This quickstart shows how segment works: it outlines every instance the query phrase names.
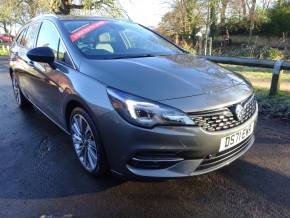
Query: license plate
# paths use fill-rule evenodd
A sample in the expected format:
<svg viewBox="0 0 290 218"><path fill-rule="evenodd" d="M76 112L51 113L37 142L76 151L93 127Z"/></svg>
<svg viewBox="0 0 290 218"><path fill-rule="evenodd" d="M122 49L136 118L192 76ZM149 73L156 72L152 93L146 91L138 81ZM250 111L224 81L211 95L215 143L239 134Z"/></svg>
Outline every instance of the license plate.
<svg viewBox="0 0 290 218"><path fill-rule="evenodd" d="M251 123L250 125L243 129L231 135L225 137L221 139L220 148L219 150L220 152L228 149L235 146L236 145L240 143L250 136L253 133L254 129L254 123Z"/></svg>

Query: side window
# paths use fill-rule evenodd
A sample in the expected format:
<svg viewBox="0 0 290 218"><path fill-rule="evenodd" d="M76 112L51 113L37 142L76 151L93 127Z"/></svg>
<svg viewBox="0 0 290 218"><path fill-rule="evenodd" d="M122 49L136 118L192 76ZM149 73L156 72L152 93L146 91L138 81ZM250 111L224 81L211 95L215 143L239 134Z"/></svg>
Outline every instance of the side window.
<svg viewBox="0 0 290 218"><path fill-rule="evenodd" d="M47 47L51 48L54 52L54 53L56 60L60 61L72 66L72 64L67 52L61 41L58 33L52 24L48 22L44 21L41 26L40 29L37 42L37 47Z"/></svg>
<svg viewBox="0 0 290 218"><path fill-rule="evenodd" d="M16 40L17 43L20 44L23 34L25 31L26 30L22 30L20 34L18 36Z"/></svg>
<svg viewBox="0 0 290 218"><path fill-rule="evenodd" d="M29 27L26 34L27 41L26 39L26 45L24 45L28 48L33 48L34 46L35 39L37 35L38 31L39 23L32 23Z"/></svg>
<svg viewBox="0 0 290 218"><path fill-rule="evenodd" d="M57 53L59 40L59 36L54 27L51 23L44 21L41 26L37 42L37 47L48 47L52 49L54 51L55 57L57 57Z"/></svg>
<svg viewBox="0 0 290 218"><path fill-rule="evenodd" d="M24 29L21 39L20 44L20 45L25 46L27 42L26 34L27 32L27 28Z"/></svg>
<svg viewBox="0 0 290 218"><path fill-rule="evenodd" d="M69 57L67 52L61 41L59 41L59 46L57 60L59 60L59 61L67 63L67 64L72 66L72 64Z"/></svg>

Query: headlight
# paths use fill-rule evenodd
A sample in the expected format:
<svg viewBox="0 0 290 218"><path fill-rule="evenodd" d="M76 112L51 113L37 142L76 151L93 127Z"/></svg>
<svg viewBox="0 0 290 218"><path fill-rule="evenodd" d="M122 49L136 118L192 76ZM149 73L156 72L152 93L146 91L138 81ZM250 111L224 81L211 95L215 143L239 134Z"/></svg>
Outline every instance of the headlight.
<svg viewBox="0 0 290 218"><path fill-rule="evenodd" d="M189 118L185 113L177 109L158 103L149 100L134 96L118 90L110 88L108 88L107 91L112 104L115 110L126 120L132 124L142 127L149 128L159 125L189 126L195 125L194 121Z"/></svg>

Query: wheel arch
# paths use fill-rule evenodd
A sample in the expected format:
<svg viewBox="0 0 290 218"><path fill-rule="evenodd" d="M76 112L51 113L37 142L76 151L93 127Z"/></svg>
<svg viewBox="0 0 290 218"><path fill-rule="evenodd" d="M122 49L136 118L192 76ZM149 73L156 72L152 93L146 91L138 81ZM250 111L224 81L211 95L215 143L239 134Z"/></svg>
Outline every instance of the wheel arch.
<svg viewBox="0 0 290 218"><path fill-rule="evenodd" d="M70 131L70 125L69 127L70 120L70 116L75 107L79 107L85 110L91 117L94 122L95 125L97 126L94 119L93 114L89 107L83 100L76 96L72 96L68 101L67 99L64 109L65 124L68 131Z"/></svg>
<svg viewBox="0 0 290 218"><path fill-rule="evenodd" d="M65 107L64 112L65 119L65 123L67 130L71 131L70 130L70 125L69 127L70 121L70 116L75 107L80 107L85 109L83 105L80 101L75 99L72 99L68 101Z"/></svg>
<svg viewBox="0 0 290 218"><path fill-rule="evenodd" d="M105 147L103 144L102 137L99 130L98 126L95 119L94 118L93 113L87 104L77 96L75 96L68 101L67 101L64 112L65 112L65 119L67 130L70 131L70 117L72 112L75 108L79 107L85 110L91 118L96 129L96 134L97 132L98 139L101 144L104 154L106 161L107 161L107 152ZM110 168L110 164L107 162L107 167Z"/></svg>

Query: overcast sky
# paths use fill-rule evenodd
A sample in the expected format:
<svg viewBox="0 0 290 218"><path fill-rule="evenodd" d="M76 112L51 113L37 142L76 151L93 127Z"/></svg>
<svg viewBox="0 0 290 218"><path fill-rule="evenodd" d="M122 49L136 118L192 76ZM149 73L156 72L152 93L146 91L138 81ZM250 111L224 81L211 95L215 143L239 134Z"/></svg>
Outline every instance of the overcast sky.
<svg viewBox="0 0 290 218"><path fill-rule="evenodd" d="M156 27L161 20L162 16L167 12L170 10L169 5L164 3L164 0L119 0L124 9L126 10L130 17L133 21L149 27L150 26Z"/></svg>

